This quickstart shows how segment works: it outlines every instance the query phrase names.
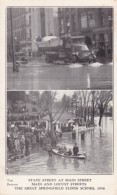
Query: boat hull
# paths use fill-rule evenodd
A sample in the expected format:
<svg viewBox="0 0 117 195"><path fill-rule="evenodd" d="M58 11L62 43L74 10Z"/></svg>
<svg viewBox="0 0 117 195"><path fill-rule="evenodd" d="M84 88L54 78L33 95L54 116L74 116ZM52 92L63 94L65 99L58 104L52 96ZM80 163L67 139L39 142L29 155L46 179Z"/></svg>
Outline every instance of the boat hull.
<svg viewBox="0 0 117 195"><path fill-rule="evenodd" d="M57 155L63 157L72 158L77 159L81 159L82 160L86 158L86 156L82 154L79 153L77 156L72 155L68 155L57 153L59 152L55 149L52 149L52 152Z"/></svg>

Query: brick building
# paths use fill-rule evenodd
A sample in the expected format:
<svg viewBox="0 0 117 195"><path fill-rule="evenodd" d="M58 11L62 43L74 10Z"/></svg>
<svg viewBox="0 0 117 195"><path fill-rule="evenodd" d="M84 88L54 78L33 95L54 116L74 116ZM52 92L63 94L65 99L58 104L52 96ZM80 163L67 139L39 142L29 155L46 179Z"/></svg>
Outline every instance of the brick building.
<svg viewBox="0 0 117 195"><path fill-rule="evenodd" d="M109 48L112 50L112 26L113 16L113 12L112 8L59 8L58 11L59 32L59 35L70 33L71 36L78 36L82 35L85 37L85 41L88 46L91 47L98 49L101 47L101 48L105 48L106 52Z"/></svg>
<svg viewBox="0 0 117 195"><path fill-rule="evenodd" d="M11 50L12 45L12 41L11 32L13 36L13 44L14 52L17 52L21 50L27 50L25 51L30 52L31 50L31 9L29 8L8 8L7 11L7 52L8 56L12 54L11 53L12 49ZM11 30L12 27L12 32Z"/></svg>

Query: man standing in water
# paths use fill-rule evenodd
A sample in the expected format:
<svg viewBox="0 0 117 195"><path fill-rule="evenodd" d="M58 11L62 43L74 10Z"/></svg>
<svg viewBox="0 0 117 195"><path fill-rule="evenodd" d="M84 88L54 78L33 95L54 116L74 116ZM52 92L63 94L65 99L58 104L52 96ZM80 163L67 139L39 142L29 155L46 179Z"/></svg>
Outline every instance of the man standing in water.
<svg viewBox="0 0 117 195"><path fill-rule="evenodd" d="M74 156L77 156L79 151L79 149L77 145L77 144L76 142L73 148L73 152Z"/></svg>

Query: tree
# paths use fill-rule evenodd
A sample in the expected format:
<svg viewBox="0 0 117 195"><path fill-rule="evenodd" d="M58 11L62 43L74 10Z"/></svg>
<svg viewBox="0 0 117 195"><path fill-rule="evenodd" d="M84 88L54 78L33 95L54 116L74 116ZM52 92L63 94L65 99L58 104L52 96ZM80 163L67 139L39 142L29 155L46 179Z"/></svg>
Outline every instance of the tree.
<svg viewBox="0 0 117 195"><path fill-rule="evenodd" d="M91 92L89 91L78 91L74 93L72 97L73 99L74 106L76 111L76 117L78 117L78 116L82 118L84 118L84 119L86 122L88 118L89 120L89 111L91 99Z"/></svg>
<svg viewBox="0 0 117 195"><path fill-rule="evenodd" d="M98 102L98 107L100 116L99 119L99 126L101 126L101 123L102 117L106 108L111 100L112 100L112 91L100 91Z"/></svg>
<svg viewBox="0 0 117 195"><path fill-rule="evenodd" d="M49 116L50 123L51 133L52 137L56 135L54 135L53 122L53 115L52 111L55 98L56 94L56 92L49 91L45 91L41 94L40 98L39 105L42 113L46 113L44 114Z"/></svg>
<svg viewBox="0 0 117 195"><path fill-rule="evenodd" d="M100 91L91 91L91 121L93 125L94 123L94 119L96 111L98 107L97 103L99 99L99 97Z"/></svg>
<svg viewBox="0 0 117 195"><path fill-rule="evenodd" d="M85 121L89 120L91 117L91 123L94 124L94 118L97 113L100 115L99 121L99 125L101 125L101 120L106 108L107 108L108 104L112 99L112 91L77 91L76 93L75 91L72 97L73 101L73 107L76 111L76 117L80 116L78 117L84 118ZM78 106L77 104L78 102Z"/></svg>
<svg viewBox="0 0 117 195"><path fill-rule="evenodd" d="M57 122L58 121L66 109L67 106L69 106L69 97L65 95L63 97L61 101L60 102L56 101L56 91L44 91L40 96L39 106L40 106L42 114L43 112L45 116L49 116L50 127L51 131L51 136L52 138L55 137L55 133L53 123L55 120L55 118Z"/></svg>
<svg viewBox="0 0 117 195"><path fill-rule="evenodd" d="M70 106L70 97L65 94L64 94L61 100L61 107L64 108L65 106L65 111L69 112Z"/></svg>

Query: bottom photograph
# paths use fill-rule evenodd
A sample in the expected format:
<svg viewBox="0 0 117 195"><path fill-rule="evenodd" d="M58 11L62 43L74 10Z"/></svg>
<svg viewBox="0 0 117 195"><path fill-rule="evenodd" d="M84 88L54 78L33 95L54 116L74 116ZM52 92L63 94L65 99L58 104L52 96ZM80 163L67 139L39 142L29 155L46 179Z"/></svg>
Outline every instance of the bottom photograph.
<svg viewBox="0 0 117 195"><path fill-rule="evenodd" d="M58 90L56 91L7 91L6 124L6 174L37 175L63 175L98 174L100 175L113 174L113 101L113 96L112 91L108 90L90 90L82 90L78 91L68 90Z"/></svg>

